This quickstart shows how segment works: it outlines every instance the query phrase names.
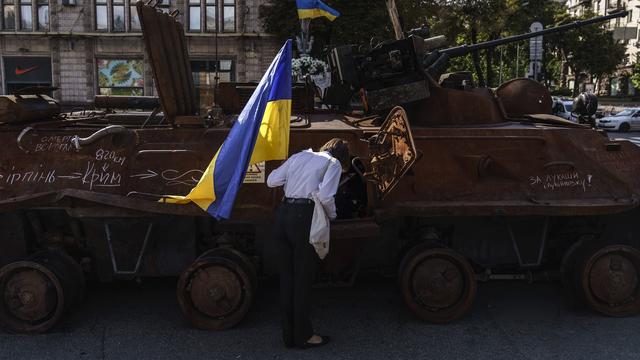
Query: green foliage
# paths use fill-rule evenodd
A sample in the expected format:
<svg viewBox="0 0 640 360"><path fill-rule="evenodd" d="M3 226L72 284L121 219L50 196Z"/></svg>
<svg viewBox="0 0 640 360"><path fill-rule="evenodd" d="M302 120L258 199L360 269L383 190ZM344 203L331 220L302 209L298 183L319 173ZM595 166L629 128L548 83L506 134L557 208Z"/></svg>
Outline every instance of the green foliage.
<svg viewBox="0 0 640 360"><path fill-rule="evenodd" d="M612 35L612 31L603 29L597 25L590 25L566 33L562 36L555 39L555 45L574 74L578 74L587 73L597 77L608 75L614 72L618 65L622 63L625 55L625 49L624 45L615 41ZM565 15L563 21L563 23L576 20ZM581 19L593 17L594 13L587 13ZM577 83L573 93L577 91Z"/></svg>
<svg viewBox="0 0 640 360"><path fill-rule="evenodd" d="M391 38L392 30L384 0L328 0L324 2L329 6L341 12L341 16L332 22L324 18L313 19L311 23L311 33L314 38L314 43L311 55L320 56L323 50L327 45L369 43L370 38L376 38L380 40ZM300 25L297 14L295 0L270 0L265 4L260 6L259 15L266 32L274 34L282 39L294 38L300 34Z"/></svg>
<svg viewBox="0 0 640 360"><path fill-rule="evenodd" d="M636 62L633 66L632 70L631 79L633 85L636 89L640 89L640 62Z"/></svg>

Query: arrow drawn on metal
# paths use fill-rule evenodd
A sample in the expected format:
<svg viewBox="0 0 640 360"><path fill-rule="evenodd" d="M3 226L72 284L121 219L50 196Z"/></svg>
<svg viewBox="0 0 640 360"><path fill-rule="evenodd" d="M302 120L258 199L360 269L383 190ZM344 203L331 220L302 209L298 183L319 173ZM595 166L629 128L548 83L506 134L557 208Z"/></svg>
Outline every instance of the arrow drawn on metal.
<svg viewBox="0 0 640 360"><path fill-rule="evenodd" d="M83 174L79 173L73 173L72 175L68 175L62 176L63 175L57 176L57 178L68 179L77 179L81 178Z"/></svg>
<svg viewBox="0 0 640 360"><path fill-rule="evenodd" d="M147 179L152 178L158 176L158 172L157 174L156 172L148 169L146 173L137 174L129 176L133 178Z"/></svg>

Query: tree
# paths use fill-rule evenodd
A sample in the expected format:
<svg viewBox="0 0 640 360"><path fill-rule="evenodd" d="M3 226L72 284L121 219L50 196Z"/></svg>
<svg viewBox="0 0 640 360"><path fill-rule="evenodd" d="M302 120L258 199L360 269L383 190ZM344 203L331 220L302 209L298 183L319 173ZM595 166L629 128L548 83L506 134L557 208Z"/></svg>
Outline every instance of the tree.
<svg viewBox="0 0 640 360"><path fill-rule="evenodd" d="M384 0L326 0L326 4L341 12L341 16L332 22L324 18L313 19L311 23L311 32L314 39L314 44L311 55L317 56L321 54L324 47L330 45L336 45L368 43L373 37L379 41L392 38L392 31L385 5ZM294 0L269 0L268 2L260 6L259 15L265 30L283 39L296 37L301 31Z"/></svg>
<svg viewBox="0 0 640 360"><path fill-rule="evenodd" d="M590 25L565 33L564 36L554 38L555 45L565 61L575 76L573 91L573 96L577 95L581 79L587 74L591 75L597 78L613 73L622 62L625 56L625 46L619 43L614 40L612 31L604 29L596 25ZM583 19L593 17L594 13L588 13L578 19ZM578 20L574 18L565 17L564 22Z"/></svg>
<svg viewBox="0 0 640 360"><path fill-rule="evenodd" d="M566 6L557 1L534 0L396 0L403 27L405 31L428 23L432 36L445 35L448 40L447 47L470 43L475 43L528 32L532 22L539 21L546 27L555 26L558 22L573 21L568 14ZM613 72L624 57L624 47L614 41L610 31L602 29L599 25L591 25L583 28L545 36L543 67L548 80L559 80L561 62L557 58L563 58L575 74L588 73L595 76L602 76ZM384 0L326 0L327 4L343 14L333 22L323 19L314 19L311 26L315 41L312 55L320 57L324 47L348 44L376 44L384 40L393 39L393 33ZM510 44L451 60L449 71L475 70L475 77L481 85L497 86L496 74L501 73L516 77L521 77L528 63L528 40ZM285 39L295 36L300 32L294 0L270 0L260 7L260 16L266 31ZM593 17L593 13L584 17Z"/></svg>
<svg viewBox="0 0 640 360"><path fill-rule="evenodd" d="M640 88L640 62L636 62L633 66L632 70L631 79L633 85L636 89Z"/></svg>

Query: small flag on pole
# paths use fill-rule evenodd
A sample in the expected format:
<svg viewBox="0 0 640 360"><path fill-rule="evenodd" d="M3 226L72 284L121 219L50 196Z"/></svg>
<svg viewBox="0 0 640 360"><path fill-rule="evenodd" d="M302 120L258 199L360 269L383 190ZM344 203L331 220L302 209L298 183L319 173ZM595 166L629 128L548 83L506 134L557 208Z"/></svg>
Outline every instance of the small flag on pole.
<svg viewBox="0 0 640 360"><path fill-rule="evenodd" d="M334 9L328 6L320 0L296 0L298 12L299 19L314 18L321 17L325 17L332 21L339 17L340 13Z"/></svg>
<svg viewBox="0 0 640 360"><path fill-rule="evenodd" d="M287 158L288 154L291 107L291 69L292 49L291 40L288 40L276 56L223 143L204 172L197 185L185 196L168 196L161 201L184 204L193 202L216 218L229 219L238 190L243 181L249 166L266 160L281 160Z"/></svg>

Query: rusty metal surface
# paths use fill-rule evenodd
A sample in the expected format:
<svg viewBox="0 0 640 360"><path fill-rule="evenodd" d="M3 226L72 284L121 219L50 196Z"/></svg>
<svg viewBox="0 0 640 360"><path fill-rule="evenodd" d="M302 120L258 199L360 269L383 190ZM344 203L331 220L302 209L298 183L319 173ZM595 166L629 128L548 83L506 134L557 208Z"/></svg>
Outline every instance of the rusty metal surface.
<svg viewBox="0 0 640 360"><path fill-rule="evenodd" d="M111 109L154 109L160 105L158 97L150 96L116 96L98 95L94 97L94 105L96 108Z"/></svg>
<svg viewBox="0 0 640 360"><path fill-rule="evenodd" d="M0 96L0 123L15 122L38 121L48 120L59 114L61 110L60 106L57 101L46 95L40 94L35 95L16 95Z"/></svg>
<svg viewBox="0 0 640 360"><path fill-rule="evenodd" d="M476 280L474 271L466 259L450 249L440 248L432 248L422 245L418 245L407 253L400 268L399 279L405 303L418 316L428 321L440 323L453 321L466 313L472 305L476 295Z"/></svg>
<svg viewBox="0 0 640 360"><path fill-rule="evenodd" d="M235 326L244 316L248 310L253 300L255 289L252 285L250 275L241 264L235 260L210 253L205 253L182 273L178 282L177 289L178 302L184 316L197 328L208 330L222 330Z"/></svg>
<svg viewBox="0 0 640 360"><path fill-rule="evenodd" d="M531 79L521 78L517 78L506 82L502 84L497 88L496 93L508 116L516 118L531 114L550 114L552 106L552 99L546 87L542 84Z"/></svg>
<svg viewBox="0 0 640 360"><path fill-rule="evenodd" d="M145 48L150 58L153 71L154 79L165 115L172 121L178 116L193 115L198 111L193 80L182 26L169 15L158 10L154 7L144 5L141 1L135 4L139 15L145 43Z"/></svg>
<svg viewBox="0 0 640 360"><path fill-rule="evenodd" d="M257 86L257 83L226 83L224 82L219 84L215 90L215 98L216 104L220 106L225 114L239 114L252 95ZM308 114L314 112L314 95L313 91L309 86L302 84L294 84L292 87L292 112L295 114Z"/></svg>
<svg viewBox="0 0 640 360"><path fill-rule="evenodd" d="M47 331L59 321L64 311L64 297L63 288L59 278L48 268L36 262L30 261L21 261L9 264L0 270L0 289L2 289L2 299L0 299L0 326L8 331L22 333L38 333Z"/></svg>
<svg viewBox="0 0 640 360"><path fill-rule="evenodd" d="M619 317L634 315L640 313L640 283L639 279L640 267L640 251L630 246L624 245L610 245L585 256L582 264L579 269L579 286L589 307L599 312L610 316Z"/></svg>

